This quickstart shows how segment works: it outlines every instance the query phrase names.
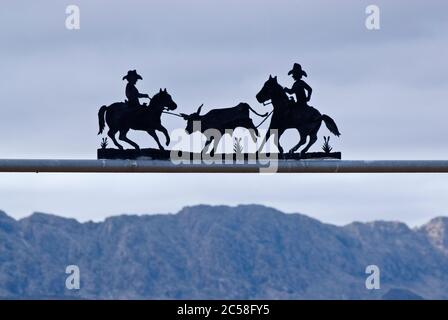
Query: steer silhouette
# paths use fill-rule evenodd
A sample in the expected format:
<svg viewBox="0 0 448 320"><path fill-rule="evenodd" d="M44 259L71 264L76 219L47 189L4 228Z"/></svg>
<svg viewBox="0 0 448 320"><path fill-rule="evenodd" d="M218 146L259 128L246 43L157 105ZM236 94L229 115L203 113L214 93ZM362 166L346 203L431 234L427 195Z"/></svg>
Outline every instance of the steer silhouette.
<svg viewBox="0 0 448 320"><path fill-rule="evenodd" d="M222 136L227 133L231 134L237 127L240 127L248 129L254 142L256 142L257 137L259 134L257 129L249 115L249 110L261 117L266 117L267 113L263 115L259 114L246 103L240 103L236 106L230 108L214 109L203 115L200 115L201 110L203 105L200 106L196 112L189 115L181 113L181 116L187 121L186 132L191 135L194 132L199 131L206 136L207 140L203 149L202 152L206 152L207 148L213 140L213 147L210 152L211 156L214 153ZM215 129L215 133L219 132L221 136L215 137L211 129Z"/></svg>

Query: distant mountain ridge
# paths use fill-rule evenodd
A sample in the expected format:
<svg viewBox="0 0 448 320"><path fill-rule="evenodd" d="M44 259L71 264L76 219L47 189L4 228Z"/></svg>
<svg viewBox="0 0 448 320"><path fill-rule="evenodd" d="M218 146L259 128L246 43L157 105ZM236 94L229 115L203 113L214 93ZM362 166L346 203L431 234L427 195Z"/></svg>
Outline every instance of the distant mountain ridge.
<svg viewBox="0 0 448 320"><path fill-rule="evenodd" d="M418 228L412 229L403 223L378 221L369 223L356 222L342 227L326 224L300 214L286 214L274 209L257 205L242 205L237 207L200 205L186 208L175 214L111 217L100 223L80 223L76 220L38 213L17 221L0 211L0 298L153 299L413 299L448 299L448 218L439 217ZM81 275L81 289L73 292L65 288L65 267L73 264L79 266ZM374 264L381 270L381 290L367 290L365 286L365 267Z"/></svg>

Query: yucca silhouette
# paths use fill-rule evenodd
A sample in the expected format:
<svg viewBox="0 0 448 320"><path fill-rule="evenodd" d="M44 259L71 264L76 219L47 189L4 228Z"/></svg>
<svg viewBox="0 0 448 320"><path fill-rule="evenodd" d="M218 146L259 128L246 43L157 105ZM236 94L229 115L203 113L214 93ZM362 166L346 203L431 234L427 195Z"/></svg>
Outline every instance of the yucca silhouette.
<svg viewBox="0 0 448 320"><path fill-rule="evenodd" d="M239 138L235 138L235 140L234 144L233 149L236 154L242 154L243 152L243 147L241 143L242 138L241 137Z"/></svg>
<svg viewBox="0 0 448 320"><path fill-rule="evenodd" d="M103 137L100 145L101 149L106 149L107 145L108 145L108 141L107 137L104 137L104 139Z"/></svg>
<svg viewBox="0 0 448 320"><path fill-rule="evenodd" d="M327 136L322 137L324 138L324 143L322 147L322 149L325 153L329 153L331 152L333 148L331 147L329 143L330 139L330 136L326 137Z"/></svg>

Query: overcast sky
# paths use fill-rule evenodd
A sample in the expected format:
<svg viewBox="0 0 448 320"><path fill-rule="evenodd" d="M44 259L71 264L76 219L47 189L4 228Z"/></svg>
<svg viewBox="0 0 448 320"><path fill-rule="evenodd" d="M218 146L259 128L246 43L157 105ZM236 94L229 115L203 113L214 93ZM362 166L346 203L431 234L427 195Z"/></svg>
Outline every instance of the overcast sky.
<svg viewBox="0 0 448 320"><path fill-rule="evenodd" d="M95 158L99 144L97 111L101 105L123 100L125 83L121 79L129 69L136 69L144 77L137 85L140 91L153 95L160 88L167 88L183 113L193 112L202 102L204 112L212 108L233 106L243 100L262 113L271 109L258 103L254 97L270 74L277 75L281 85L292 86L292 80L287 74L294 62L300 62L308 74L307 82L314 88L311 104L335 119L342 133L341 138L331 137L334 149L342 152L344 159L447 159L448 41L448 3L444 1L308 1L264 0L62 1L33 1L5 0L0 6L0 61L2 73L0 89L0 158ZM331 223L344 224L354 220L367 221L378 219L403 221L413 225L422 223L437 215L447 215L448 175L261 175L63 174L0 174L0 209L17 218L41 211L86 220L98 220L121 213L153 213L176 212L185 205L257 203L269 205L288 212L301 212ZM380 7L381 30L370 31L365 28L365 9L370 3ZM81 15L80 30L66 30L66 6L78 4ZM155 142L144 132L131 132L128 136L144 147L156 147ZM186 126L183 120L164 114L163 121L170 130ZM298 138L297 133L289 130L280 141L288 151ZM322 128L313 150L319 150L327 130Z"/></svg>

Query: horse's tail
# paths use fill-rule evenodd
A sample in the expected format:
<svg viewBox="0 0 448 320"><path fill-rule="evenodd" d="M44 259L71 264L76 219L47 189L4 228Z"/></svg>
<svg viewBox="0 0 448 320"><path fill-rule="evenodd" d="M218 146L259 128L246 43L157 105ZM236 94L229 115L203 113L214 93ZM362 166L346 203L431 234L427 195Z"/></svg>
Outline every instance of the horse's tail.
<svg viewBox="0 0 448 320"><path fill-rule="evenodd" d="M99 126L99 130L98 135L102 133L105 127L105 114L107 110L107 106L105 105L103 105L99 110L98 114Z"/></svg>
<svg viewBox="0 0 448 320"><path fill-rule="evenodd" d="M249 104L246 104L249 110L250 110L258 116L262 117L266 117L268 114L268 112L267 112L264 114L260 114L253 109L251 108Z"/></svg>
<svg viewBox="0 0 448 320"><path fill-rule="evenodd" d="M326 126L329 130L332 133L337 136L340 136L340 133L337 126L335 122L332 118L325 114L324 113L321 117L321 120L323 120Z"/></svg>

